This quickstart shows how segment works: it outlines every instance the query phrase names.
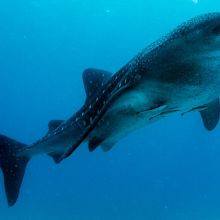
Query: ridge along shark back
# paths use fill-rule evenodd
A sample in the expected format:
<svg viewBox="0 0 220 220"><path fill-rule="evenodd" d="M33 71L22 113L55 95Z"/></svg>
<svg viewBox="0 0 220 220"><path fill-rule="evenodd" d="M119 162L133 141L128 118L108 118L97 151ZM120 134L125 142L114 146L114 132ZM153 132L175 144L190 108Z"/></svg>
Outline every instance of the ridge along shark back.
<svg viewBox="0 0 220 220"><path fill-rule="evenodd" d="M196 111L200 112L204 124L207 130L213 130L219 121L220 113L219 94L220 96L220 13L210 13L194 18L178 27L172 32L154 43L137 55L126 65L113 75L103 70L93 69L88 69L84 71L83 78L85 89L87 96L85 103L80 110L67 120L53 120L48 123L49 131L43 138L30 145L26 145L0 134L0 166L3 172L6 193L9 207L14 205L17 200L27 164L32 157L37 154L46 154L52 157L57 164L71 155L81 143L87 142L90 151L94 151L99 145L105 151L109 151L118 141L136 129L146 126L172 114L179 113L183 115L189 112Z"/></svg>

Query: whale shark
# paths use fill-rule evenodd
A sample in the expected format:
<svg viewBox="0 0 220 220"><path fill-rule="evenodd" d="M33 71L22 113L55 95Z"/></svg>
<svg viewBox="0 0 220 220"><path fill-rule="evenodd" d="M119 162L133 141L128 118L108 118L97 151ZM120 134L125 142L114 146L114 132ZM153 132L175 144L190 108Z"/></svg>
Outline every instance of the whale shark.
<svg viewBox="0 0 220 220"><path fill-rule="evenodd" d="M89 151L93 151L99 146L106 152L112 149L115 144L135 130L151 124L165 117L178 113L182 115L191 112L199 112L206 129L210 131L214 129L218 123L220 115L220 104L219 100L220 90L220 13L209 13L195 17L179 26L171 32L150 45L138 54L114 74L106 71L93 68L86 69L83 73L83 80L86 93L86 98L83 106L67 120L53 120L49 122L47 134L39 140L29 145L23 144L4 135L0 135L0 166L3 172L5 189L8 203L9 206L13 206L17 201L27 164L34 155L43 154L49 155L57 163L68 157L83 143L87 143Z"/></svg>

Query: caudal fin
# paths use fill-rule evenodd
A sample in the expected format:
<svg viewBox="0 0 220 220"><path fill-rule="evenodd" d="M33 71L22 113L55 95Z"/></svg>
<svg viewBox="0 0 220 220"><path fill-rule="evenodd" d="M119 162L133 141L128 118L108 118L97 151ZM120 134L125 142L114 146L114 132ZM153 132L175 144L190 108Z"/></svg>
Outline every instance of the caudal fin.
<svg viewBox="0 0 220 220"><path fill-rule="evenodd" d="M13 206L16 202L19 195L20 188L22 183L26 167L29 160L29 158L27 157L21 157L17 156L17 153L21 150L26 147L26 145L18 142L7 137L2 135L0 135L0 167L2 170L4 178L4 182L5 188L8 204L9 206Z"/></svg>

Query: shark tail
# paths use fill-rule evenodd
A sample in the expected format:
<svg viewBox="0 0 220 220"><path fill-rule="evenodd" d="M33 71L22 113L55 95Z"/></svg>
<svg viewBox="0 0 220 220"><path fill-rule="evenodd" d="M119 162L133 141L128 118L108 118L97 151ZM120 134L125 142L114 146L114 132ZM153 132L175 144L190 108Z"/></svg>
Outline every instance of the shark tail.
<svg viewBox="0 0 220 220"><path fill-rule="evenodd" d="M28 161L30 160L30 158L25 156L17 156L20 150L24 149L27 145L18 142L3 135L0 135L0 167L2 170L4 179L4 183L8 204L8 206L13 206L16 202L18 198L20 189L23 179Z"/></svg>

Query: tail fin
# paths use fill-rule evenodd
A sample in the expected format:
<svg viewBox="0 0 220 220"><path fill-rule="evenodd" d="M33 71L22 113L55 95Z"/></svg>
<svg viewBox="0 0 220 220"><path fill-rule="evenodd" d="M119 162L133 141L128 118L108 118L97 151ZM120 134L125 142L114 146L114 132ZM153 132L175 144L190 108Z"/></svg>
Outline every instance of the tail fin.
<svg viewBox="0 0 220 220"><path fill-rule="evenodd" d="M9 207L10 206L13 206L16 202L19 195L20 188L22 183L26 167L29 160L29 158L27 157L21 157L17 156L17 153L27 145L23 144L22 144L5 136L1 135L0 136L0 168L1 168L3 172L5 189Z"/></svg>

